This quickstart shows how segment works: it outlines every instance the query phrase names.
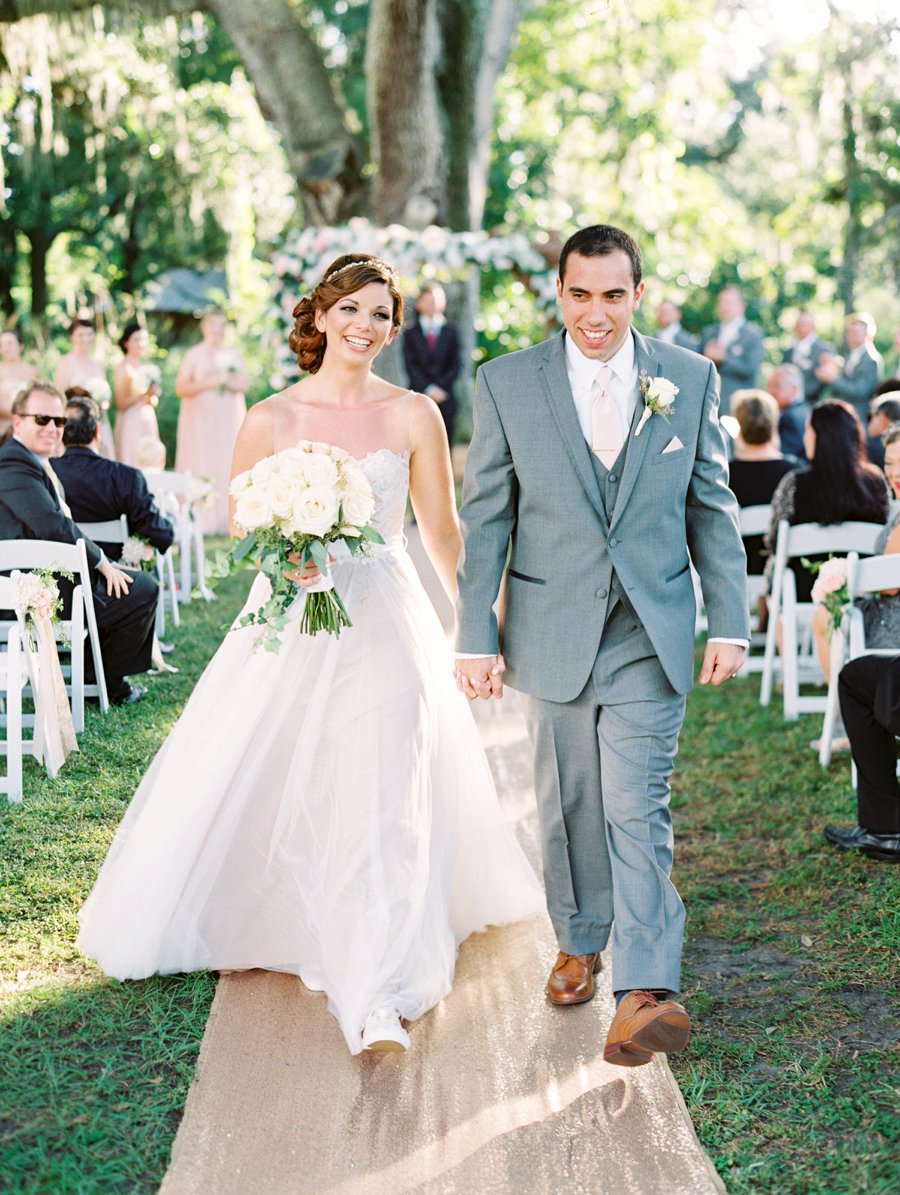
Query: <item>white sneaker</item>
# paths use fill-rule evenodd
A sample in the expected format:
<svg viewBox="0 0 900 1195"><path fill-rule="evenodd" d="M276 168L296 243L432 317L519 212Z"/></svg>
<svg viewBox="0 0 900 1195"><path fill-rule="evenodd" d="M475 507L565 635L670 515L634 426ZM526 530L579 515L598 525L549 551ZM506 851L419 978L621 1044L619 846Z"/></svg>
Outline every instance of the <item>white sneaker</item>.
<svg viewBox="0 0 900 1195"><path fill-rule="evenodd" d="M367 1018L362 1037L362 1043L365 1049L383 1052L404 1052L409 1049L411 1042L408 1034L401 1024L398 1012L389 1006L383 1006L373 1010Z"/></svg>

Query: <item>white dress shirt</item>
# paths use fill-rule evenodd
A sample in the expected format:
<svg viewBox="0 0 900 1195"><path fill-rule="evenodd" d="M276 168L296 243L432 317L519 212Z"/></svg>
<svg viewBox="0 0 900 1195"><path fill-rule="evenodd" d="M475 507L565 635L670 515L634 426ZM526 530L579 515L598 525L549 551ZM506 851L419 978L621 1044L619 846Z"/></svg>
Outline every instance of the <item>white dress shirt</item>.
<svg viewBox="0 0 900 1195"><path fill-rule="evenodd" d="M677 321L664 328L658 329L654 334L656 338L666 343L674 344L677 335L681 332L682 328L680 321Z"/></svg>
<svg viewBox="0 0 900 1195"><path fill-rule="evenodd" d="M727 348L732 342L738 338L741 328L746 322L745 317L740 316L730 321L726 322L720 324L717 338L720 344L723 348Z"/></svg>

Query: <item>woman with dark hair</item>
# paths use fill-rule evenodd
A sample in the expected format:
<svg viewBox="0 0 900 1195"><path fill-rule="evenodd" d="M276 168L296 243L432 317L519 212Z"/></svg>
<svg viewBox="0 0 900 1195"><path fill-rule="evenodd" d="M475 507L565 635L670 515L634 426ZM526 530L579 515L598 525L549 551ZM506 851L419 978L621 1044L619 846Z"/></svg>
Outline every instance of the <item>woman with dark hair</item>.
<svg viewBox="0 0 900 1195"><path fill-rule="evenodd" d="M126 324L118 343L124 357L114 371L113 383L116 408L115 443L118 460L133 467L137 466L139 446L146 437L159 438L156 410L160 393L160 371L158 366L144 360L150 341L148 331L136 322Z"/></svg>
<svg viewBox="0 0 900 1195"><path fill-rule="evenodd" d="M229 322L220 309L211 309L205 313L201 322L202 341L186 353L175 383L176 394L181 401L178 420L175 467L177 472L191 472L194 477L207 477L213 482L215 498L211 506L200 514L204 532L208 534L227 534L229 522L228 488L233 450L246 412L245 393L249 385L247 370L239 350L225 343Z"/></svg>
<svg viewBox="0 0 900 1195"><path fill-rule="evenodd" d="M39 377L39 370L23 360L24 341L20 330L16 327L10 327L0 332L0 436L4 436L11 428L12 403L18 393Z"/></svg>
<svg viewBox="0 0 900 1195"><path fill-rule="evenodd" d="M792 525L808 523L833 524L850 521L885 524L890 508L891 492L883 473L868 461L862 424L851 405L838 400L827 400L814 406L806 427L804 446L811 464L786 475L777 487L772 500L772 521L764 542L769 552L774 555L779 523L784 518ZM814 576L796 561L792 567L796 577L798 601L810 602ZM766 570L770 577L773 563L770 557Z"/></svg>
<svg viewBox="0 0 900 1195"><path fill-rule="evenodd" d="M93 354L95 339L95 330L93 321L83 318L74 318L67 331L72 350L61 358L54 377L54 385L63 393L73 387L83 387L98 405L101 412L100 435L100 453L108 459L116 459L113 433L108 414L112 400L112 390L107 379L105 366Z"/></svg>
<svg viewBox="0 0 900 1195"><path fill-rule="evenodd" d="M411 1044L405 1025L436 1005L451 990L458 944L473 931L525 917L543 908L543 893L502 815L470 710L455 689L450 647L405 548L404 513L410 496L422 539L445 590L453 597L460 541L448 444L440 413L430 398L394 386L372 373L372 361L402 326L403 303L392 268L377 258L356 254L337 258L316 288L296 305L290 343L308 376L250 409L237 440L233 473L246 471L307 440L339 447L359 460L376 502L372 521L384 539L367 558L334 549L333 575L352 622L340 635L305 635L289 620L278 652L253 651L257 632L251 625L229 632L131 804L83 915L79 946L119 979L202 969L267 969L298 974L309 989L324 992L350 1050L404 1051ZM271 589L260 572L244 611L257 609ZM312 566L290 575L299 586L314 584L319 570Z"/></svg>

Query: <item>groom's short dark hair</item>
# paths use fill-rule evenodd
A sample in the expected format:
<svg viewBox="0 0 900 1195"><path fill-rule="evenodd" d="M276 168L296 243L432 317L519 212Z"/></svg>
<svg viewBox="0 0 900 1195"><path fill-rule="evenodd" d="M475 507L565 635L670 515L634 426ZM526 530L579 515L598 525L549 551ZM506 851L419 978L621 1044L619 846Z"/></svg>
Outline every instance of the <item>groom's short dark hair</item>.
<svg viewBox="0 0 900 1195"><path fill-rule="evenodd" d="M577 231L565 243L560 256L558 271L560 280L564 281L567 259L571 253L577 253L585 257L602 256L618 251L624 251L630 258L635 288L640 283L642 276L642 254L635 240L626 232L614 226L602 225L594 225Z"/></svg>

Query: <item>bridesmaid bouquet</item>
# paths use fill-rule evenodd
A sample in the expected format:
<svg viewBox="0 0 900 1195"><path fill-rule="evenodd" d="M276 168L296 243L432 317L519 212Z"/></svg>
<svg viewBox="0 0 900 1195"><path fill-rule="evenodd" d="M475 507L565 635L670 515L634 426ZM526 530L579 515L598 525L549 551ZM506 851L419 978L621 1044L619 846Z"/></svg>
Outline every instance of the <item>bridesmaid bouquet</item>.
<svg viewBox="0 0 900 1195"><path fill-rule="evenodd" d="M295 446L264 459L232 480L230 493L235 502L234 522L244 535L214 568L213 576L223 576L239 567L259 568L271 581L271 595L259 610L243 615L237 626L256 624L263 626L262 640L267 650L277 651L291 605L299 598L296 584L286 578L285 572L303 569L312 561L323 574L321 581L306 590L304 607L300 621L300 632L314 635L322 630L339 637L342 628L352 625L342 599L334 587L328 566L328 546L342 541L352 554L364 554L383 539L370 522L374 509L374 496L359 462L346 451L324 443L301 441ZM299 565L288 558L293 554L299 557Z"/></svg>
<svg viewBox="0 0 900 1195"><path fill-rule="evenodd" d="M145 394L154 387L158 387L161 382L161 372L158 366L152 363L147 363L140 366L132 372L132 385L136 394Z"/></svg>

